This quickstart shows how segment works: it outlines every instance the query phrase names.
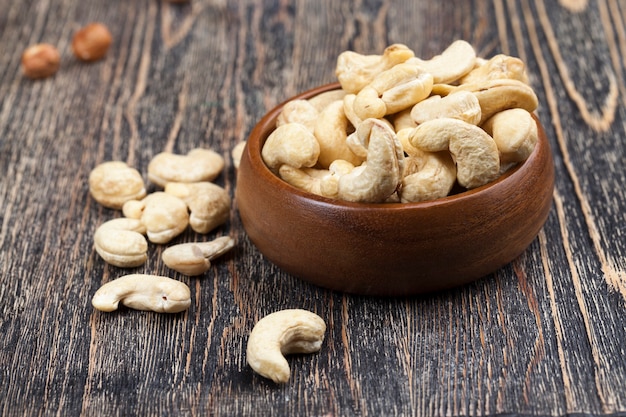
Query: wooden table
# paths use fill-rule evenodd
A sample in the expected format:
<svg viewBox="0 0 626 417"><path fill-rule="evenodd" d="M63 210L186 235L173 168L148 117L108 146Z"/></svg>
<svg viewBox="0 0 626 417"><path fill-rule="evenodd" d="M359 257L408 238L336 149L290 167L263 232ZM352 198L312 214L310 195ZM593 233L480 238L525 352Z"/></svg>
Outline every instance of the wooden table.
<svg viewBox="0 0 626 417"><path fill-rule="evenodd" d="M514 0L468 1L194 0L187 4L170 4L159 0L103 1L0 0L0 414L13 416L130 415L282 415L349 416L414 415L612 415L626 412L626 180L625 123L626 4L619 0ZM91 307L91 297L102 284L129 272L105 264L92 248L95 227L122 214L98 205L89 195L87 177L97 163L122 159L145 174L151 157L162 151L185 153L196 146L212 148L226 157L226 168L216 181L234 195L237 177L229 153L269 108L297 93L334 80L335 57L345 49L378 55L390 43L404 43L425 59L439 53L455 39L467 39L483 58L503 53L523 58L540 103L537 113L550 139L557 173L553 207L543 230L523 255L494 274L459 289L408 298L381 299L330 292L289 276L264 259L245 235L234 200L229 222L201 239L231 235L238 245L200 277L174 276L191 286L192 306L184 314L168 315L124 309L106 314ZM291 381L279 386L253 373L244 359L248 333L259 318L278 309L298 307L317 312L327 323L326 339L319 354L293 356ZM115 37L106 59L87 65L73 58L69 46L73 32L90 21L104 21ZM62 67L54 77L33 82L21 75L20 56L27 45L47 41L61 49ZM172 276L159 258L164 246L151 246L147 263L130 271ZM199 238L189 230L178 242Z"/></svg>

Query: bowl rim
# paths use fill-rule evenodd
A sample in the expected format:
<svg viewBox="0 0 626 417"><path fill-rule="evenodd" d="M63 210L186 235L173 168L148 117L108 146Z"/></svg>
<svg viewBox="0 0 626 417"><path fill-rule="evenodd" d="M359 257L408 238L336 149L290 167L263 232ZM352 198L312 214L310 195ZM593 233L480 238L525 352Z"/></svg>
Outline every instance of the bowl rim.
<svg viewBox="0 0 626 417"><path fill-rule="evenodd" d="M321 196L304 191L284 181L267 167L261 156L262 147L270 133L276 128L275 124L277 118L285 104L293 100L310 98L324 92L340 89L341 85L337 82L323 85L310 89L289 98L277 105L264 115L253 128L249 135L245 148L250 164L254 167L257 174L262 176L271 186L280 188L301 198L313 202L318 205L351 210L367 209L371 210L398 211L422 209L428 209L455 204L462 204L467 201L477 199L486 191L497 192L499 188L506 188L509 183L515 183L519 178L523 177L542 148L549 147L545 133L539 120L535 114L530 113L538 126L538 140L530 156L524 161L512 167L502 174L495 180L479 187L432 200L417 202L397 202L367 203L353 202Z"/></svg>

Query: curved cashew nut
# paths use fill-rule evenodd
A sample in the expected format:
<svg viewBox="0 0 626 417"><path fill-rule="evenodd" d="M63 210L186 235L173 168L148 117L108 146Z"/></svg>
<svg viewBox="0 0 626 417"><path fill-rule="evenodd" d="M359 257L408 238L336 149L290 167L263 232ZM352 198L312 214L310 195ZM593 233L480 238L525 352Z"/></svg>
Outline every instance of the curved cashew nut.
<svg viewBox="0 0 626 417"><path fill-rule="evenodd" d="M428 73L432 74L435 84L446 84L457 80L469 72L474 68L476 60L476 54L472 45L463 40L458 40L451 43L441 54L434 57L429 60L425 60L415 57L408 60L411 64L416 64Z"/></svg>
<svg viewBox="0 0 626 417"><path fill-rule="evenodd" d="M230 218L231 199L229 193L223 188L211 182L198 182L196 183L166 183L164 192L182 199L187 205L190 212L189 223L191 227L195 232L203 234L207 233L226 222Z"/></svg>
<svg viewBox="0 0 626 417"><path fill-rule="evenodd" d="M338 177L329 170L310 168L295 168L288 165L282 165L279 170L279 176L286 182L302 190L313 194L330 198L336 198L338 190Z"/></svg>
<svg viewBox="0 0 626 417"><path fill-rule="evenodd" d="M483 124L482 128L493 137L500 153L501 164L514 163L521 162L527 159L532 152L538 140L538 132L537 125L530 113L523 109L509 109L495 114Z"/></svg>
<svg viewBox="0 0 626 417"><path fill-rule="evenodd" d="M326 329L326 325L323 319L314 313L299 309L288 309L272 313L259 320L251 331L247 344L246 357L248 363L255 372L266 378L272 379L276 383L286 383L290 376L289 364L283 355L298 353L313 353L319 351L323 342Z"/></svg>
<svg viewBox="0 0 626 417"><path fill-rule="evenodd" d="M163 152L156 155L150 162L148 166L148 177L150 181L162 187L168 182L186 182L190 183L204 181L212 181L220 174L224 167L225 162L223 157L220 154L208 149L197 148L192 150L185 155L180 155L167 152Z"/></svg>
<svg viewBox="0 0 626 417"><path fill-rule="evenodd" d="M407 62L395 66L377 75L372 82L363 88L356 96L354 103L354 110L357 116L363 120L369 118L381 118L388 114L393 114L410 107L429 96L433 86L433 78L431 74L424 71L418 66Z"/></svg>
<svg viewBox="0 0 626 417"><path fill-rule="evenodd" d="M528 84L529 82L525 69L525 64L521 59L503 54L498 54L477 66L471 71L460 79L460 84L473 83L481 83L495 79L513 79L521 81Z"/></svg>
<svg viewBox="0 0 626 417"><path fill-rule="evenodd" d="M342 87L342 89L349 93L357 93L374 79L380 73L396 65L401 63L414 56L414 53L407 46L400 44L394 44L387 47L384 51L382 55L364 55L351 51L342 52L338 57L335 73Z"/></svg>
<svg viewBox="0 0 626 417"><path fill-rule="evenodd" d="M133 274L120 277L103 285L97 290L92 299L93 308L106 312L116 311L120 302L127 307L139 310L169 313L177 313L188 309L191 303L189 287L184 283L167 277L142 274Z"/></svg>
<svg viewBox="0 0 626 417"><path fill-rule="evenodd" d="M423 123L413 130L410 137L411 144L420 149L431 152L449 150L457 166L457 179L460 185L468 189L478 187L494 180L500 175L500 165L498 149L492 137L487 134L483 129L458 119L440 118Z"/></svg>
<svg viewBox="0 0 626 417"><path fill-rule="evenodd" d="M124 268L136 267L143 264L147 259L148 244L144 235L146 232L146 228L140 220L127 218L117 218L106 222L98 227L94 235L94 247L97 253L108 263L112 265Z"/></svg>
<svg viewBox="0 0 626 417"><path fill-rule="evenodd" d="M344 104L343 100L339 100L327 105L325 109L321 111L315 125L314 133L320 147L318 162L322 168L327 168L335 159L343 159L349 161L354 164L359 164L363 161L353 153L346 143L348 126L349 122L344 111Z"/></svg>
<svg viewBox="0 0 626 417"><path fill-rule="evenodd" d="M284 164L292 166L297 168L314 166L317 162L320 152L320 146L315 136L300 123L287 123L276 128L268 137L262 149L262 158L267 166L271 169L275 170Z"/></svg>
<svg viewBox="0 0 626 417"><path fill-rule="evenodd" d="M308 101L319 113L324 109L330 104L338 100L343 100L345 95L346 95L346 91L342 89L332 90L323 92L315 96L308 99Z"/></svg>
<svg viewBox="0 0 626 417"><path fill-rule="evenodd" d="M234 240L228 236L223 236L208 242L188 243L178 244L167 248L162 254L162 260L168 267L186 275L193 276L201 275L209 269L211 265L211 261L231 250L235 244Z"/></svg>
<svg viewBox="0 0 626 417"><path fill-rule="evenodd" d="M435 118L447 117L462 120L471 124L478 125L481 119L481 109L479 101L475 94L467 91L456 91L444 97L437 95L432 96L414 105L411 111L411 116L416 123L420 124Z"/></svg>
<svg viewBox="0 0 626 417"><path fill-rule="evenodd" d="M189 216L187 204L179 198L173 195L163 192L155 192L150 194L140 201L129 201L125 203L122 209L125 216L131 218L140 219L146 228L148 238L151 242L158 243L166 243L183 232L189 223Z"/></svg>
<svg viewBox="0 0 626 417"><path fill-rule="evenodd" d="M110 161L99 164L89 173L89 191L93 198L99 203L106 207L120 210L126 201L140 199L146 196L146 190L143 179L137 170L128 166L125 162L119 161Z"/></svg>
<svg viewBox="0 0 626 417"><path fill-rule="evenodd" d="M240 162L247 142L244 140L245 141L241 141L234 146L231 151L231 156L233 164L233 165L237 170L239 168Z"/></svg>
<svg viewBox="0 0 626 417"><path fill-rule="evenodd" d="M449 194L456 180L456 168L453 160L448 152L440 152L434 153L424 152L420 152L420 155L414 155L407 158L405 171L400 192L400 201L404 203L409 202L416 202L432 200L445 197Z"/></svg>
<svg viewBox="0 0 626 417"><path fill-rule="evenodd" d="M378 203L384 201L396 191L401 184L404 165L404 156L402 147L394 132L387 123L377 119L367 119L362 122L354 133L363 148L367 150L367 161L355 169L339 178L338 191L338 197L346 201Z"/></svg>

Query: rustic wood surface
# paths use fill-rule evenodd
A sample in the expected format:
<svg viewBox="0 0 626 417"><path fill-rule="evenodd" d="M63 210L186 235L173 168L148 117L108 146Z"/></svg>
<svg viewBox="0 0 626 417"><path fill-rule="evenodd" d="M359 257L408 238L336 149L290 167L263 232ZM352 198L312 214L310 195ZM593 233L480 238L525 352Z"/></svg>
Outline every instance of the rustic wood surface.
<svg viewBox="0 0 626 417"><path fill-rule="evenodd" d="M186 4L171 4L159 0L105 1L0 0L0 414L10 416L177 415L375 416L388 415L626 415L626 151L626 3L620 0L504 0L470 1L194 0ZM192 289L192 306L185 314L167 315L123 309L111 314L93 310L90 299L100 285L129 271L106 265L93 249L94 228L121 213L100 207L88 194L87 175L100 161L125 160L145 174L150 157L164 150L184 153L196 146L211 147L227 157L226 169L216 182L234 193L237 175L228 154L268 109L292 95L318 85L335 81L335 56L347 49L376 54L395 41L409 45L421 58L436 55L455 39L469 40L484 58L501 52L523 58L541 104L537 112L553 147L556 175L553 207L545 227L527 251L511 264L473 284L441 293L401 299L359 297L319 289L287 275L265 260L245 236L234 202L229 222L204 238L230 234L238 241L236 249L216 262L203 277L176 276ZM316 311L328 322L326 340L319 354L291 357L292 379L281 387L254 374L244 361L247 335L258 318L275 310L295 307ZM90 21L103 21L114 34L114 44L105 59L88 65L76 61L68 48L74 31ZM27 45L49 41L62 51L62 68L53 78L33 82L21 76L20 55ZM161 247L151 246L147 265L132 271L172 275L160 260ZM198 238L188 231L179 242Z"/></svg>

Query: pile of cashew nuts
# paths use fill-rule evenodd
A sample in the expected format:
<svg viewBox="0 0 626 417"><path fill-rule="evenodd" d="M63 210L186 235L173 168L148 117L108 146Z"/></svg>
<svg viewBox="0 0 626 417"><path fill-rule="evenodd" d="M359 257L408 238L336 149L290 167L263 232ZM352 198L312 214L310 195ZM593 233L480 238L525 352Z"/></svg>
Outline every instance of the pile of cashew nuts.
<svg viewBox="0 0 626 417"><path fill-rule="evenodd" d="M93 198L103 206L122 211L124 216L107 221L98 227L94 236L94 249L109 264L123 268L138 267L147 261L148 243L167 244L189 227L198 234L207 234L229 219L231 200L227 191L212 182L223 170L224 158L211 150L194 149L185 156L164 152L154 156L148 167L148 179L164 190L148 194L142 177L138 170L120 161L105 162L92 169L89 178L89 190ZM256 373L277 383L286 383L290 376L290 369L284 355L296 353L311 353L319 351L323 342L326 324L317 314L302 309L286 309L269 314L258 321L250 333L246 352L247 362ZM100 311L109 312L117 310L120 304L132 309L165 313L178 313L187 310L191 304L191 291L184 282L165 276L135 273L119 277L102 285L93 296L92 305ZM182 243L169 246L161 253L162 260L166 266L184 275L193 276L201 275L209 269L212 261L234 247L234 240L227 235L210 241ZM241 142L232 150L233 166L238 167L245 142Z"/></svg>
<svg viewBox="0 0 626 417"><path fill-rule="evenodd" d="M523 62L518 58L500 54L488 59L477 58L474 48L466 41L456 40L439 55L427 60L419 59L406 45L396 44L387 47L382 55L362 55L352 51L343 52L338 56L335 73L342 88L322 93L308 100L300 99L287 102L277 120L276 128L268 137L262 149L262 157L266 165L286 182L307 192L330 198L362 203L419 202L445 197L455 190L472 189L492 182L513 166L528 159L538 139L537 125L531 114L538 107L538 99L529 83Z"/></svg>
<svg viewBox="0 0 626 417"><path fill-rule="evenodd" d="M157 244L167 244L189 227L198 234L207 234L227 221L230 214L231 201L228 191L212 182L224 168L224 157L211 150L197 148L184 155L179 155L168 152L158 153L148 164L148 180L164 190L148 194L143 178L138 170L120 161L112 161L101 163L92 170L89 177L89 190L93 198L103 206L122 211L124 217L115 218L105 222L96 229L94 236L94 249L109 264L123 268L133 268L143 265L148 259L149 242ZM133 309L175 313L186 310L190 304L190 290L185 283L170 278L145 274L130 274L106 283L97 291L92 300L93 307L102 311L112 311L117 309L120 302ZM228 236L222 236L210 241L175 244L166 248L161 255L164 264L177 272L190 276L200 275L209 270L212 261L234 247L234 240Z"/></svg>

